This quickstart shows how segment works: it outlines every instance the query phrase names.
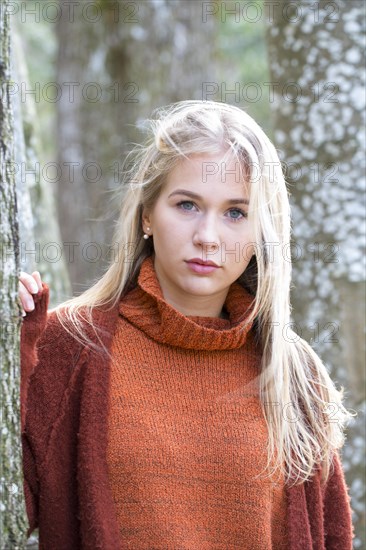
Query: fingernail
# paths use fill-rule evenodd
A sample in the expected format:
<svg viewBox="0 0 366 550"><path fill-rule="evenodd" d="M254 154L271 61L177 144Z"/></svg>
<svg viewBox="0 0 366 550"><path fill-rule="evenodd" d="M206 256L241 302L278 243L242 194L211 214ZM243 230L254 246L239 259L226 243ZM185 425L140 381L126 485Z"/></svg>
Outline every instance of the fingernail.
<svg viewBox="0 0 366 550"><path fill-rule="evenodd" d="M31 289L32 293L38 293L39 289L38 290L38 285L36 283L32 283L31 285Z"/></svg>
<svg viewBox="0 0 366 550"><path fill-rule="evenodd" d="M32 311L34 310L35 306L33 300L27 300L26 303L28 309Z"/></svg>

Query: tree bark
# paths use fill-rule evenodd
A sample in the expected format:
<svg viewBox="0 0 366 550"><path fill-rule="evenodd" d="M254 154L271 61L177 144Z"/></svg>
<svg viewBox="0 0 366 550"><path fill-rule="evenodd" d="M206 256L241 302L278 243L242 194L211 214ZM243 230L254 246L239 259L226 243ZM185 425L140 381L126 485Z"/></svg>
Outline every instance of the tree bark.
<svg viewBox="0 0 366 550"><path fill-rule="evenodd" d="M3 1L0 6L0 34L1 38L0 61L0 83L1 87L0 114L0 183L1 199L0 203L1 221L0 241L1 251L0 288L2 294L0 304L1 332L0 338L1 356L1 445L0 449L1 471L0 487L2 508L1 519L1 544L4 549L22 549L25 544L26 521L25 504L23 492L22 464L20 438L20 366L19 343L21 320L20 309L17 303L19 259L19 235L16 188L14 175L13 130L13 117L9 91L11 82L10 61L10 41L11 35L10 20L6 11L9 2Z"/></svg>
<svg viewBox="0 0 366 550"><path fill-rule="evenodd" d="M270 3L273 12L268 12L267 38L273 97L274 140L280 150L290 192L293 217L293 237L292 250L294 287L292 291L293 319L297 333L310 342L326 364L334 381L345 388L345 405L358 412L358 417L347 431L347 442L342 452L345 470L351 494L356 533L355 548L365 547L365 517L362 504L364 497L364 472L365 348L364 338L365 322L365 304L364 237L364 165L365 153L362 147L364 132L364 91L365 63L363 42L364 2L339 0L331 2L303 0L296 3L278 0Z"/></svg>

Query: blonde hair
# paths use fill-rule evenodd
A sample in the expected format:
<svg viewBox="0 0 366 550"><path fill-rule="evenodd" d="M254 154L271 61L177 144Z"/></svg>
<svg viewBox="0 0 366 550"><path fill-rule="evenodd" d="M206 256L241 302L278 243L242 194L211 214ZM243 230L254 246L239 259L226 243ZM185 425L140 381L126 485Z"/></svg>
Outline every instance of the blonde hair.
<svg viewBox="0 0 366 550"><path fill-rule="evenodd" d="M219 102L188 100L157 109L146 123L147 136L144 144L136 146L126 157L121 188L122 204L113 240L118 246L117 261L112 261L104 275L92 286L80 295L64 302L54 310L66 330L71 326L75 337L81 343L93 345L85 330L85 323L96 332L92 316L93 308L100 306L114 307L127 291L134 286L143 260L153 252L152 239L144 240L141 220L143 208L151 209L157 200L169 173L180 159L196 153L214 153L226 148L237 158L250 186L249 217L253 222L256 252L238 281L253 295L254 307L248 322L253 320L262 353L259 381L260 401L268 429L268 459L266 471L273 465L270 475L279 469L288 484L302 483L314 474L314 467L322 464L322 480L326 481L330 473L333 453L344 444L344 427L353 415L342 405L344 388L337 390L321 360L307 342L289 329L291 308L290 304L291 262L284 251L290 244L291 223L288 193L279 158L273 145L257 123L240 108ZM290 404L296 420L288 420L284 415L284 409ZM330 404L337 410L330 420L327 409ZM268 247L275 244L269 257ZM284 338L284 326L288 338Z"/></svg>

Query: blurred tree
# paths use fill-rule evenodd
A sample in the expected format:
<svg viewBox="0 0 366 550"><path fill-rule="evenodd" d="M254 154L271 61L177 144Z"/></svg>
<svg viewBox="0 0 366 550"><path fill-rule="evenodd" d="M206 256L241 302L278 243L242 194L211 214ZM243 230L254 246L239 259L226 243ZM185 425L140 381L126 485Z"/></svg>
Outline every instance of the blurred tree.
<svg viewBox="0 0 366 550"><path fill-rule="evenodd" d="M39 271L43 280L53 289L50 293L50 303L51 307L64 300L70 293L70 282L62 247L59 227L57 219L55 201L55 183L53 179L57 179L57 168L53 162L46 162L42 147L41 132L37 108L37 91L34 97L29 79L19 24L19 19L13 17L13 50L12 61L14 86L12 90L14 116L15 152L15 173L18 203L21 214L19 218L19 233L20 237L19 250L20 269L31 273L35 270ZM23 90L30 90L26 95Z"/></svg>
<svg viewBox="0 0 366 550"><path fill-rule="evenodd" d="M58 103L58 163L62 170L58 193L58 204L63 242L68 247L69 267L74 292L79 293L100 277L104 269L106 259L111 258L113 219L116 215L115 193L118 188L123 159L132 144L140 139L134 128L157 107L177 100L201 98L203 82L215 79L213 44L216 22L214 18L203 22L200 2L171 2L167 0L149 2L107 1L91 4L87 10L80 2L72 15L69 2L61 2L62 15L57 25L59 47L58 64L58 80L62 94Z"/></svg>
<svg viewBox="0 0 366 550"><path fill-rule="evenodd" d="M281 149L292 203L294 239L292 253L294 264L292 301L297 332L310 342L329 367L332 378L346 387L345 404L359 413L358 419L347 431L347 443L341 451L350 492L356 532L354 548L365 548L364 471L365 354L364 340L365 320L365 273L363 268L364 250L365 208L363 204L365 152L361 149L364 138L364 86L365 68L364 45L364 0L337 0L333 2L302 0L296 3L285 0L269 2L267 35L271 78L274 94L273 110L275 143Z"/></svg>
<svg viewBox="0 0 366 550"><path fill-rule="evenodd" d="M1 199L0 203L1 225L0 239L1 255L0 282L2 295L0 305L1 330L0 335L1 363L1 390L0 411L1 415L0 478L0 494L2 510L0 524L1 548L22 549L25 543L26 521L25 505L22 487L22 464L20 438L20 371L19 342L21 320L19 307L17 303L19 260L19 234L17 210L17 201L14 172L14 132L10 89L12 84L10 66L10 40L11 36L10 19L6 12L9 3L3 0L0 5L0 83L1 89L0 104L0 181Z"/></svg>
<svg viewBox="0 0 366 550"><path fill-rule="evenodd" d="M270 95L268 61L266 52L265 29L265 11L264 0L257 0L245 3L231 1L206 3L206 18L215 17L218 23L217 48L218 52L215 62L218 67L219 77L218 82L211 82L211 86L206 85L206 99L212 99L233 104L243 109L257 121L271 138L273 131L271 123L269 93Z"/></svg>

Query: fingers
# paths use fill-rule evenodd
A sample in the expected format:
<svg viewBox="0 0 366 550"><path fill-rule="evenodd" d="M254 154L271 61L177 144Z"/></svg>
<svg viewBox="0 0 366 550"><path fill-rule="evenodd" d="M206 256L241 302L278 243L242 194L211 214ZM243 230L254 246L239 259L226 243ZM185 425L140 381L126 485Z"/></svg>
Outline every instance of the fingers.
<svg viewBox="0 0 366 550"><path fill-rule="evenodd" d="M33 311L35 307L34 301L32 296L27 289L24 284L20 281L19 284L19 292L18 292L21 303L22 306L24 311L28 312L29 311Z"/></svg>
<svg viewBox="0 0 366 550"><path fill-rule="evenodd" d="M32 294L34 294L38 293L39 288L37 280L34 279L33 276L25 272L21 271L20 274L19 279L23 284L26 289Z"/></svg>
<svg viewBox="0 0 366 550"><path fill-rule="evenodd" d="M21 271L19 278L18 293L21 304L23 308L22 316L25 316L27 311L28 312L35 310L35 305L34 300L32 295L38 293L42 288L42 284L41 277L38 271L33 272L32 275L25 272Z"/></svg>
<svg viewBox="0 0 366 550"><path fill-rule="evenodd" d="M33 277L36 281L38 286L38 290L42 290L42 282L40 274L38 271L34 271L32 274Z"/></svg>

